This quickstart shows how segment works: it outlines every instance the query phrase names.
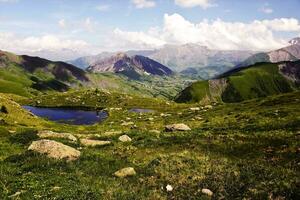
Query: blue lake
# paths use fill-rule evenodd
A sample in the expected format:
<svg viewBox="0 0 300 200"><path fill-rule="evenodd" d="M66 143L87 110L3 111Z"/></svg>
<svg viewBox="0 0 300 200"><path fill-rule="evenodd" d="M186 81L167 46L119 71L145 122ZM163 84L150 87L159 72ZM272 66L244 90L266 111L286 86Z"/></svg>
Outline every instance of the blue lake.
<svg viewBox="0 0 300 200"><path fill-rule="evenodd" d="M49 120L61 123L76 125L90 125L95 124L101 122L107 118L108 117L108 113L104 111L89 111L79 110L60 108L48 108L38 107L28 106L24 106L22 107L29 111L35 115L39 117L46 118Z"/></svg>

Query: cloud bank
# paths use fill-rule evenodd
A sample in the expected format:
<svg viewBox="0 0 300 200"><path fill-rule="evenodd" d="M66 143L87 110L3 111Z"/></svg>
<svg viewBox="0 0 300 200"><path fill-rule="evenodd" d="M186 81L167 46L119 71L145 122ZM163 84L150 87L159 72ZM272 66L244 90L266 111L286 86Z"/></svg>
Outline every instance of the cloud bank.
<svg viewBox="0 0 300 200"><path fill-rule="evenodd" d="M295 35L300 33L300 25L298 20L293 18L284 18L269 20L261 20L263 21L256 20L249 23L233 22L226 22L220 19L212 21L204 20L198 23L193 23L187 20L179 14L173 14L171 15L165 14L164 19L164 23L162 28L151 28L145 32L133 32L115 29L114 33L119 43L126 45L130 48L132 45L144 48L157 48L165 44L174 44L197 43L213 49L234 50L240 49L243 50L247 49L254 50L269 50L279 48L287 45L287 41L283 39L276 37L276 32L295 32Z"/></svg>

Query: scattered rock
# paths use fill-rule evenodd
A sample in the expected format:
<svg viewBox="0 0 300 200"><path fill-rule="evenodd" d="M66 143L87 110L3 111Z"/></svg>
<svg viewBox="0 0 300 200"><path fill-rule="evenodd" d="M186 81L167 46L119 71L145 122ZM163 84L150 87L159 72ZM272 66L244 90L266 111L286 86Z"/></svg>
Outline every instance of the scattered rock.
<svg viewBox="0 0 300 200"><path fill-rule="evenodd" d="M40 131L37 135L41 138L61 138L70 140L74 142L78 141L77 140L77 138L73 135L69 133L59 133L51 131Z"/></svg>
<svg viewBox="0 0 300 200"><path fill-rule="evenodd" d="M71 147L55 141L43 139L44 140L35 141L29 146L28 150L31 150L42 154L46 154L48 156L46 157L57 159L66 159L69 161L75 160L79 158L80 156L80 151L77 150Z"/></svg>
<svg viewBox="0 0 300 200"><path fill-rule="evenodd" d="M118 170L118 171L114 173L114 175L120 178L129 177L127 176L132 176L136 175L136 171L133 169L135 168L129 167L125 168L122 168L124 169Z"/></svg>
<svg viewBox="0 0 300 200"><path fill-rule="evenodd" d="M118 141L125 142L130 142L133 140L127 135L123 135L118 138L120 140Z"/></svg>
<svg viewBox="0 0 300 200"><path fill-rule="evenodd" d="M211 105L207 105L203 107L206 109L212 109L214 107Z"/></svg>
<svg viewBox="0 0 300 200"><path fill-rule="evenodd" d="M212 196L213 194L213 192L211 190L207 189L203 189L200 191L204 194L209 195L207 196Z"/></svg>
<svg viewBox="0 0 300 200"><path fill-rule="evenodd" d="M192 111L200 111L200 108L198 107L193 107L189 109Z"/></svg>
<svg viewBox="0 0 300 200"><path fill-rule="evenodd" d="M169 192L173 191L173 187L172 186L168 184L166 187L166 190Z"/></svg>
<svg viewBox="0 0 300 200"><path fill-rule="evenodd" d="M132 122L124 122L120 125L124 126L128 126L133 125L135 124Z"/></svg>
<svg viewBox="0 0 300 200"><path fill-rule="evenodd" d="M190 127L189 127L186 125L182 123L178 124L167 125L166 128L165 126L166 131L171 131L169 132L176 131L189 131L191 130Z"/></svg>
<svg viewBox="0 0 300 200"><path fill-rule="evenodd" d="M155 119L153 118L148 118L148 121L153 121Z"/></svg>
<svg viewBox="0 0 300 200"><path fill-rule="evenodd" d="M111 144L111 141L103 141L97 140L85 139L81 139L80 142L83 146L89 147L102 146L106 145Z"/></svg>

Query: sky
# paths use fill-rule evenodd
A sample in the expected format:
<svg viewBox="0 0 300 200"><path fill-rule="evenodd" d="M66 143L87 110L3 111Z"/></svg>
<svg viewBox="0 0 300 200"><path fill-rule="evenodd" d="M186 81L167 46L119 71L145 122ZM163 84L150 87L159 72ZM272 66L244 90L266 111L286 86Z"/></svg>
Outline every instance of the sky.
<svg viewBox="0 0 300 200"><path fill-rule="evenodd" d="M163 0L0 0L0 49L30 55L36 52L45 52L45 54L51 54L60 53L61 59L66 60L76 56L97 54L104 51L114 51L152 49L160 48L167 44L177 44L196 43L212 49L233 50L245 50L266 51L279 48L288 45L288 41L295 37L300 37L300 0Z"/></svg>

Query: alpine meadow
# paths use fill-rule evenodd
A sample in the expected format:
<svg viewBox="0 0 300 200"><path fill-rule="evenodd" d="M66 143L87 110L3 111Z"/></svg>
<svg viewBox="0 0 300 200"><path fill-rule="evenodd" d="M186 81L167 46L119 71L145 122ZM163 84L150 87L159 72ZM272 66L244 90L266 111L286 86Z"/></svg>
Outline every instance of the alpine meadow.
<svg viewBox="0 0 300 200"><path fill-rule="evenodd" d="M300 0L254 0L250 1L228 0L46 0L0 0L0 199L31 200L35 199L50 200L219 200L300 200L300 12Z"/></svg>

